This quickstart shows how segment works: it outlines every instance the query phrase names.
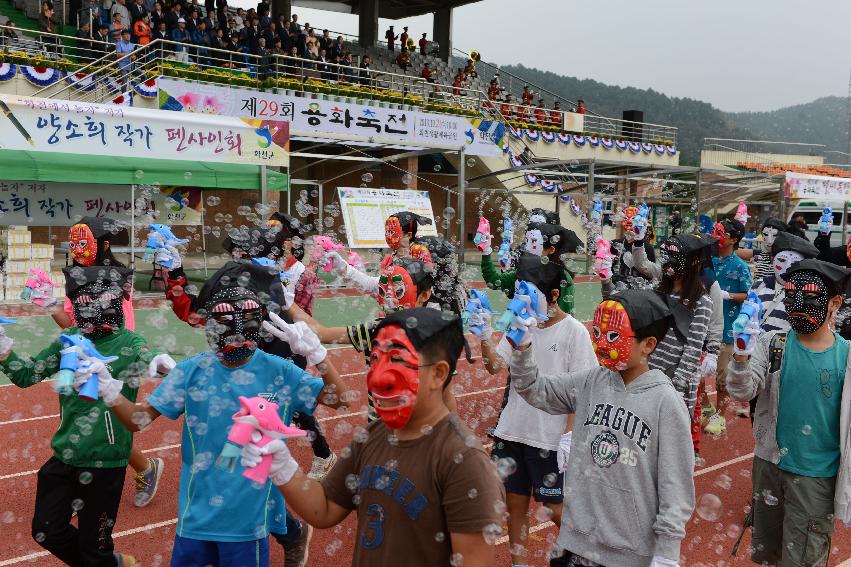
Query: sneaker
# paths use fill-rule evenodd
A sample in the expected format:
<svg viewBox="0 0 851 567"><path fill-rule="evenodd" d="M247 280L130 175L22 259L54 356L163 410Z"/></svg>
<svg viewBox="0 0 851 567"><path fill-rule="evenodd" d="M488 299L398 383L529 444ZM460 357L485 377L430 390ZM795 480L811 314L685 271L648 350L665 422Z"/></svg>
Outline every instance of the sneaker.
<svg viewBox="0 0 851 567"><path fill-rule="evenodd" d="M284 563L284 567L303 567L307 562L309 554L309 546L313 533L313 527L301 520L301 533L298 539L293 542L282 545L285 553Z"/></svg>
<svg viewBox="0 0 851 567"><path fill-rule="evenodd" d="M711 405L703 405L701 409L701 426L705 428L712 416L716 414L717 412L716 408Z"/></svg>
<svg viewBox="0 0 851 567"><path fill-rule="evenodd" d="M117 567L133 567L137 565L135 558L131 555L114 552L114 555L116 562Z"/></svg>
<svg viewBox="0 0 851 567"><path fill-rule="evenodd" d="M711 435L719 435L726 430L726 421L724 417L718 413L714 413L708 421L707 425L704 428L704 432Z"/></svg>
<svg viewBox="0 0 851 567"><path fill-rule="evenodd" d="M139 473L135 476L136 492L134 499L134 503L136 507L142 507L147 506L156 494L158 486L164 467L164 461L160 458L148 458L148 468L144 473Z"/></svg>
<svg viewBox="0 0 851 567"><path fill-rule="evenodd" d="M735 407L735 414L740 417L749 417L750 413L750 407L748 402L738 402Z"/></svg>
<svg viewBox="0 0 851 567"><path fill-rule="evenodd" d="M311 479L319 481L327 475L337 461L337 456L332 452L329 457L324 459L316 456L313 459L311 469L307 476Z"/></svg>

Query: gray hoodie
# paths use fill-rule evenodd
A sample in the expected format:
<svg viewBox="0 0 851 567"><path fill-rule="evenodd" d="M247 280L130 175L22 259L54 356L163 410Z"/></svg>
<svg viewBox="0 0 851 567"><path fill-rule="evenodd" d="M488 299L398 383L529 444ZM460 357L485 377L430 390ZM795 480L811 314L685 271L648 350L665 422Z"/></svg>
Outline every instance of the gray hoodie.
<svg viewBox="0 0 851 567"><path fill-rule="evenodd" d="M557 376L538 375L532 349L512 352L510 375L517 393L534 407L553 414L576 413L571 452L565 476L565 501L558 546L598 563L612 567L647 567L655 555L679 562L681 541L685 535L685 526L694 509L694 458L689 417L681 398L662 371L650 370L625 386L620 375L603 367Z"/></svg>

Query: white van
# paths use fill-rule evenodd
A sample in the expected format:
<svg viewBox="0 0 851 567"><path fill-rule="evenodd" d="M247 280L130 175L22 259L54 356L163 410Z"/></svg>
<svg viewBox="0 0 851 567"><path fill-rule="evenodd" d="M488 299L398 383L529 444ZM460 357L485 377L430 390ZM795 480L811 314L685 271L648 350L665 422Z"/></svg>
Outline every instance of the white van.
<svg viewBox="0 0 851 567"><path fill-rule="evenodd" d="M788 223L795 215L802 214L808 226L807 236L812 243L818 235L818 229L819 221L823 213L824 207L829 206L833 208L833 224L831 236L831 246L838 246L847 244L848 234L851 234L851 223L846 228L846 235L842 237L843 215L843 203L840 201L831 202L827 201L807 201L801 200L794 209L788 216L786 220ZM848 209L851 213L851 202L848 202Z"/></svg>

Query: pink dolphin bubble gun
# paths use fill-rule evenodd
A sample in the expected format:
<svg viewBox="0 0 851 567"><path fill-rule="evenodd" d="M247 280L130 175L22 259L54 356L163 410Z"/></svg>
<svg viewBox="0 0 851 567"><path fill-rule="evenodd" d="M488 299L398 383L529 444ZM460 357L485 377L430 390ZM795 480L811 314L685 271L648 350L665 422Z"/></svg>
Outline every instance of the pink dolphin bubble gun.
<svg viewBox="0 0 851 567"><path fill-rule="evenodd" d="M244 446L250 442L262 448L273 440L306 436L306 431L284 424L278 412L280 406L259 396L250 398L239 396L240 411L233 415L234 424L228 437L225 446L216 461L216 467L232 472ZM257 483L264 484L268 478L273 455L264 455L260 463L244 471L243 476Z"/></svg>
<svg viewBox="0 0 851 567"><path fill-rule="evenodd" d="M343 245L335 243L330 237L319 235L313 236L314 250L314 256L318 259L326 253L343 249ZM320 268L321 269L326 272L330 272L333 268L333 262L329 257ZM322 250L322 254L318 253Z"/></svg>
<svg viewBox="0 0 851 567"><path fill-rule="evenodd" d="M605 239L601 237L597 239L595 257L595 272L602 278L608 280L611 276L611 260L615 257L611 250L611 244Z"/></svg>
<svg viewBox="0 0 851 567"><path fill-rule="evenodd" d="M473 240L478 249L483 252L490 241L491 229L488 219L482 216L479 223L476 233Z"/></svg>
<svg viewBox="0 0 851 567"><path fill-rule="evenodd" d="M47 272L39 268L30 268L28 271L25 287L21 294L21 299L25 300L29 300L34 304L40 307L51 307L57 303L57 299L53 297L51 288L58 287L60 284L52 282Z"/></svg>

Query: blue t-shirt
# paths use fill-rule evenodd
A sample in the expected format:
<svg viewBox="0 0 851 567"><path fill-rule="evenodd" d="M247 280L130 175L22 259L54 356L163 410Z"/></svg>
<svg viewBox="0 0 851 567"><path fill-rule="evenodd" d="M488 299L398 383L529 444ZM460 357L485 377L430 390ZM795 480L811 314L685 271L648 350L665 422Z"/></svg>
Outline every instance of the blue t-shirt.
<svg viewBox="0 0 851 567"><path fill-rule="evenodd" d="M785 348L781 375L776 436L781 452L779 468L788 472L809 477L834 477L837 473L840 461L840 410L846 363L849 351L849 342L835 333L835 344L823 352L814 352L801 345L795 331L789 330Z"/></svg>
<svg viewBox="0 0 851 567"><path fill-rule="evenodd" d="M746 293L750 290L752 283L752 276L749 267L746 262L734 253L724 258L712 257L715 277L721 289L733 293ZM738 315L742 304L729 300L723 300L724 326L723 343L733 344L732 325Z"/></svg>
<svg viewBox="0 0 851 567"><path fill-rule="evenodd" d="M178 364L148 398L148 403L165 416L174 419L184 414L177 534L182 537L207 541L232 542L250 541L267 537L269 533L285 534L283 499L270 480L261 486L244 477L241 465L237 462L233 473L216 467L215 462L224 447L233 422L232 417L239 409L238 397L262 396L280 405L282 421L289 424L295 411L311 415L324 384L322 380L305 372L290 361L258 350L247 363L237 368L226 367L211 353L201 353Z"/></svg>

